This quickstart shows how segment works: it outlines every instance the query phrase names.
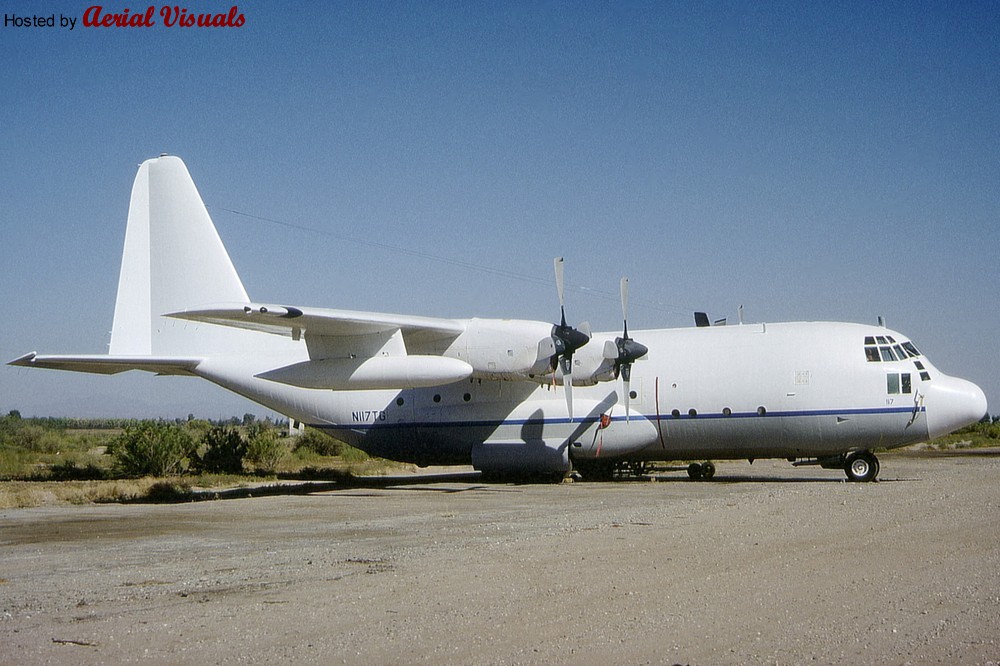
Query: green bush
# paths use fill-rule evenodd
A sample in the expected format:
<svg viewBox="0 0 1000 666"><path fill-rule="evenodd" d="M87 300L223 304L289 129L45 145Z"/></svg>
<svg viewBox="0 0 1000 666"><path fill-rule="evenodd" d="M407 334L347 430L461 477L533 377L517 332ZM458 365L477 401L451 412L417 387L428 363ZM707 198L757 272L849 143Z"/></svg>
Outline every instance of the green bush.
<svg viewBox="0 0 1000 666"><path fill-rule="evenodd" d="M293 438L295 451L304 450L308 450L322 456L336 456L341 453L342 443L319 430L312 428L307 428L304 433Z"/></svg>
<svg viewBox="0 0 1000 666"><path fill-rule="evenodd" d="M201 471L211 473L232 473L237 474L243 472L243 463L248 451L248 443L237 429L229 427L218 426L210 429L205 435L203 441L205 448L203 453L197 457L196 466Z"/></svg>
<svg viewBox="0 0 1000 666"><path fill-rule="evenodd" d="M251 428L253 433L248 444L248 449L245 458L246 462L252 466L257 473L268 474L275 473L288 454L288 449L280 439L277 432L272 429L262 428Z"/></svg>
<svg viewBox="0 0 1000 666"><path fill-rule="evenodd" d="M165 476L182 472L187 458L193 454L195 449L195 442L187 432L177 425L148 421L144 421L126 427L123 433L114 439L108 447L116 468L125 476Z"/></svg>

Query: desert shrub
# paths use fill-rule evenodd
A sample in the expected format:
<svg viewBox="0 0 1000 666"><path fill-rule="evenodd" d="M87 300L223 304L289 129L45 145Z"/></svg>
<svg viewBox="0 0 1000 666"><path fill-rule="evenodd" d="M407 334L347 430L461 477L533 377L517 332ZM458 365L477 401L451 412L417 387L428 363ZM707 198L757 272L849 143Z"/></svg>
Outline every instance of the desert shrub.
<svg viewBox="0 0 1000 666"><path fill-rule="evenodd" d="M126 427L123 433L111 441L109 448L115 467L123 474L129 476L164 476L182 472L185 460L194 453L195 442L187 432L177 425L147 421L143 421Z"/></svg>
<svg viewBox="0 0 1000 666"><path fill-rule="evenodd" d="M243 469L243 463L248 451L248 443L236 428L218 426L210 429L205 435L203 441L205 448L203 453L197 457L196 464L199 470L210 473L241 473Z"/></svg>
<svg viewBox="0 0 1000 666"><path fill-rule="evenodd" d="M304 433L293 438L295 443L294 448L296 451L303 450L308 450L322 456L336 456L340 454L342 443L319 430L312 428L307 428Z"/></svg>
<svg viewBox="0 0 1000 666"><path fill-rule="evenodd" d="M15 446L27 451L39 453L54 453L61 450L65 443L61 434L55 431L33 424L24 424L12 434L11 443Z"/></svg>
<svg viewBox="0 0 1000 666"><path fill-rule="evenodd" d="M173 481L161 481L151 485L145 495L145 499L152 502L161 502L166 503L184 501L189 501L192 497L191 488L189 484L185 482Z"/></svg>
<svg viewBox="0 0 1000 666"><path fill-rule="evenodd" d="M245 458L246 462L251 465L257 473L273 474L278 468L288 454L288 449L280 439L276 431L269 428L253 428Z"/></svg>

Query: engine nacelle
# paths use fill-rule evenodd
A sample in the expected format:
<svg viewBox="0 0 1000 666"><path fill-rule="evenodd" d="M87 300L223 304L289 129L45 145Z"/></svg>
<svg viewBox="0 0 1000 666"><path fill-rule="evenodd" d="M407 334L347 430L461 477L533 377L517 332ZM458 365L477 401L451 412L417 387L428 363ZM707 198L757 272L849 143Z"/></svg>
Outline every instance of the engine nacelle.
<svg viewBox="0 0 1000 666"><path fill-rule="evenodd" d="M523 320L472 319L468 321L466 330L443 352L444 356L465 361L473 368L473 377L483 379L517 381L531 381L543 385L551 383L562 384L562 372L557 368L553 373L552 360L555 350L552 343L553 325L546 322ZM593 340L575 352L574 359L573 386L590 386L615 379L614 362L604 358L602 340Z"/></svg>
<svg viewBox="0 0 1000 666"><path fill-rule="evenodd" d="M473 369L473 377L484 379L503 380L530 380L550 372L550 360L552 355L551 340L552 325L544 322L523 320L473 319L468 321L466 330L444 352L444 356L467 362Z"/></svg>

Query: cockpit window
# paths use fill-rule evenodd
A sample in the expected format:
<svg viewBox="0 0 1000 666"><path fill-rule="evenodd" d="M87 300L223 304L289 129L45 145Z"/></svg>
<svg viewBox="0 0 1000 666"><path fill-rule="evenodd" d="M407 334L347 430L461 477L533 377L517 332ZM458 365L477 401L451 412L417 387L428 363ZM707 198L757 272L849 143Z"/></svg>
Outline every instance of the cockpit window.
<svg viewBox="0 0 1000 666"><path fill-rule="evenodd" d="M890 336L865 336L864 341L865 358L869 362L885 362L904 361L910 358L918 358L922 355L910 341L898 343Z"/></svg>

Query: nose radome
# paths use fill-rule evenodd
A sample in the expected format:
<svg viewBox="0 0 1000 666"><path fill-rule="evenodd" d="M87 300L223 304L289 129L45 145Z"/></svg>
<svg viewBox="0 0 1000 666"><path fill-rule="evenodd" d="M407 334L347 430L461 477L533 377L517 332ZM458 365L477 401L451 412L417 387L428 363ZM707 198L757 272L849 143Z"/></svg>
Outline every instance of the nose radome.
<svg viewBox="0 0 1000 666"><path fill-rule="evenodd" d="M939 375L926 387L925 402L929 437L933 439L978 421L987 413L987 401L983 390L972 382L949 376Z"/></svg>

